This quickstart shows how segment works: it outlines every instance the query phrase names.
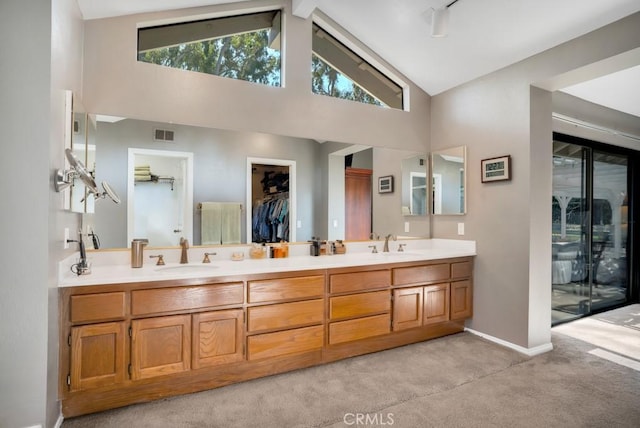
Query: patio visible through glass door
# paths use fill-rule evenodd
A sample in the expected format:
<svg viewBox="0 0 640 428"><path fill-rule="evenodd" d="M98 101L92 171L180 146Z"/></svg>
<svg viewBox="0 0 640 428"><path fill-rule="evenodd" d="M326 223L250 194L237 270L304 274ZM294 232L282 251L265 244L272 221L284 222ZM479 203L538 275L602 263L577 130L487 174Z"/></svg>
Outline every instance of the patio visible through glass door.
<svg viewBox="0 0 640 428"><path fill-rule="evenodd" d="M603 152L579 145L554 140L552 213L553 217L552 278L552 325L624 303L628 296L627 236L628 214L628 160L626 156Z"/></svg>

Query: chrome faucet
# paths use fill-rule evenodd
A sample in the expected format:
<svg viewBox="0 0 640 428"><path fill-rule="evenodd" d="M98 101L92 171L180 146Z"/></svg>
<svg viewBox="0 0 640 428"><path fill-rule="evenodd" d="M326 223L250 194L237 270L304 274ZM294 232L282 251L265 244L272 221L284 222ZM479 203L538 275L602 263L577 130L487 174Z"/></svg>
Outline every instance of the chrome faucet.
<svg viewBox="0 0 640 428"><path fill-rule="evenodd" d="M188 240L183 237L181 237L180 241L181 251L181 255L180 264L187 264L188 262L188 257L187 250L189 246Z"/></svg>
<svg viewBox="0 0 640 428"><path fill-rule="evenodd" d="M395 237L391 234L389 234L385 236L385 240L383 250L383 252L389 252L389 239L392 238L395 240Z"/></svg>

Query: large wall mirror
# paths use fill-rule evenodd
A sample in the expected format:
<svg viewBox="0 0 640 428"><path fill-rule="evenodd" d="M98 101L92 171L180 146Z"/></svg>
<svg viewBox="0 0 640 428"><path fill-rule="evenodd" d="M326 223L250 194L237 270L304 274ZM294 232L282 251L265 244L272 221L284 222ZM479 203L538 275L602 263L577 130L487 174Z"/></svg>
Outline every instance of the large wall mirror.
<svg viewBox="0 0 640 428"><path fill-rule="evenodd" d="M432 211L434 215L461 215L466 213L466 146L460 146L447 149L435 151L431 154L432 186Z"/></svg>
<svg viewBox="0 0 640 428"><path fill-rule="evenodd" d="M210 203L222 204L225 208L236 207L240 210L240 243L252 242L252 227L249 222L255 200L266 196L247 198L252 188L247 173L253 159L255 163L268 166L280 162L296 166L295 189L290 189L295 211L295 219L289 222L289 239L293 242L306 242L316 235L323 239L346 239L348 216L345 177L348 168L370 169L372 180L379 175L399 175L401 171L401 160L413 156L415 152L383 148L374 148L339 142L319 142L315 140L254 132L226 130L97 115L97 135L95 141L96 165L101 177L124 195L128 186L128 152L130 148L166 152L187 152L193 155L192 223L192 245L215 245L219 238L203 232L203 208ZM126 248L130 243L127 213L131 196L127 195L120 204L100 204L93 214L86 214L83 219L83 229L98 234L101 249ZM379 195L372 191L373 205L365 215L371 220L371 230L379 234L388 233L401 234L404 223L400 214L399 192L396 208L397 216L388 215L390 197L386 194L383 203L378 204ZM134 195L143 188L171 195L170 183L136 183ZM429 233L420 222L412 236L425 236ZM147 204L152 213L165 209L152 199ZM166 226L169 235L184 226L179 222ZM234 243L238 241L236 234L230 234L228 240L220 238L222 243ZM274 168L266 168L270 178L280 175ZM151 162L139 162L138 167L150 166ZM165 175L164 171L157 170L152 174ZM255 186L262 190L263 182ZM150 238L145 235L134 238ZM150 241L150 246L159 246ZM278 186L277 179L272 185Z"/></svg>

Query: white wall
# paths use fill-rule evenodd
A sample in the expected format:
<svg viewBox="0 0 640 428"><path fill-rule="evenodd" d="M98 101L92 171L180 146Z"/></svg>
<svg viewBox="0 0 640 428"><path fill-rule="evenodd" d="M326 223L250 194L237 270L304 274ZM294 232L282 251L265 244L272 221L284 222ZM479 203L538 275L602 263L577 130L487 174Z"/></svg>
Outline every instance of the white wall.
<svg viewBox="0 0 640 428"><path fill-rule="evenodd" d="M73 91L75 104L81 104L82 96L82 62L84 25L76 0L54 0L48 3L51 13L50 44L51 49L50 62L50 118L48 139L42 142L43 148L48 145L49 169L49 182L56 169L64 166L64 129L65 125L64 94L67 89ZM58 268L58 261L77 251L78 247L71 244L69 250L64 250L62 245L64 228L69 228L72 237L80 228L80 215L64 210L62 194L54 192L53 186L49 183L48 214L48 313L46 318L48 326L48 348L46 385L47 407L46 427L52 427L60 416L58 396L59 367L58 290L57 286Z"/></svg>
<svg viewBox="0 0 640 428"><path fill-rule="evenodd" d="M617 58L629 59L627 53L635 54L640 44L640 14L634 14L624 19L499 71L441 94L432 98L432 113L431 150L466 144L468 148L468 214L463 217L433 217L432 236L439 238L457 238L457 222L466 222L466 238L476 240L478 253L475 270L474 316L468 325L473 329L530 350L547 346L550 340L550 317L551 209L551 92L543 89L552 90L597 76L598 69L589 65L607 60L611 67ZM512 181L481 184L480 179L480 160L507 154L512 155L513 175ZM530 88L534 84L544 89Z"/></svg>
<svg viewBox="0 0 640 428"><path fill-rule="evenodd" d="M3 213L0 225L4 244L10 251L3 252L2 284L0 291L0 423L3 427L52 426L60 413L57 400L58 360L56 261L64 255L58 226L64 224L76 230L79 216L61 212L62 198L55 193L51 184L53 169L62 165L63 144L61 119L64 115L64 89L80 89L81 23L75 0L37 0L26 2L19 0L3 0L0 4L0 37L7 42L2 45L0 119L3 131L2 179L0 192L3 198Z"/></svg>

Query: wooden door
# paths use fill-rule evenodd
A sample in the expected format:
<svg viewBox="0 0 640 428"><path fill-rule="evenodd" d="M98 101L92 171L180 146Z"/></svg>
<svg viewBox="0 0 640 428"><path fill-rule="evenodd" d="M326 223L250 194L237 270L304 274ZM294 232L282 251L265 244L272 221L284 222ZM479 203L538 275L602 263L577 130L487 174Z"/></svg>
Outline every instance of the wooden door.
<svg viewBox="0 0 640 428"><path fill-rule="evenodd" d="M395 289L393 292L393 330L397 331L421 326L423 318L423 287L414 287L410 288Z"/></svg>
<svg viewBox="0 0 640 428"><path fill-rule="evenodd" d="M170 374L189 370L191 359L191 315L177 315L136 320L132 321L132 365L131 376L134 380Z"/></svg>
<svg viewBox="0 0 640 428"><path fill-rule="evenodd" d="M432 324L449 320L450 300L449 283L446 283L429 286L424 286L424 293L423 325Z"/></svg>
<svg viewBox="0 0 640 428"><path fill-rule="evenodd" d="M234 362L242 360L244 355L243 344L243 309L233 309L193 314L193 326L192 367L195 369Z"/></svg>
<svg viewBox="0 0 640 428"><path fill-rule="evenodd" d="M451 282L451 305L450 316L451 320L458 320L472 317L472 290L471 281L466 280L464 281Z"/></svg>
<svg viewBox="0 0 640 428"><path fill-rule="evenodd" d="M372 229L372 184L371 182L372 170L356 168L346 168L345 173L345 240L364 240L369 239Z"/></svg>
<svg viewBox="0 0 640 428"><path fill-rule="evenodd" d="M116 384L124 381L126 372L125 351L126 328L124 322L114 322L74 327L71 330L70 388L72 391L99 387Z"/></svg>

